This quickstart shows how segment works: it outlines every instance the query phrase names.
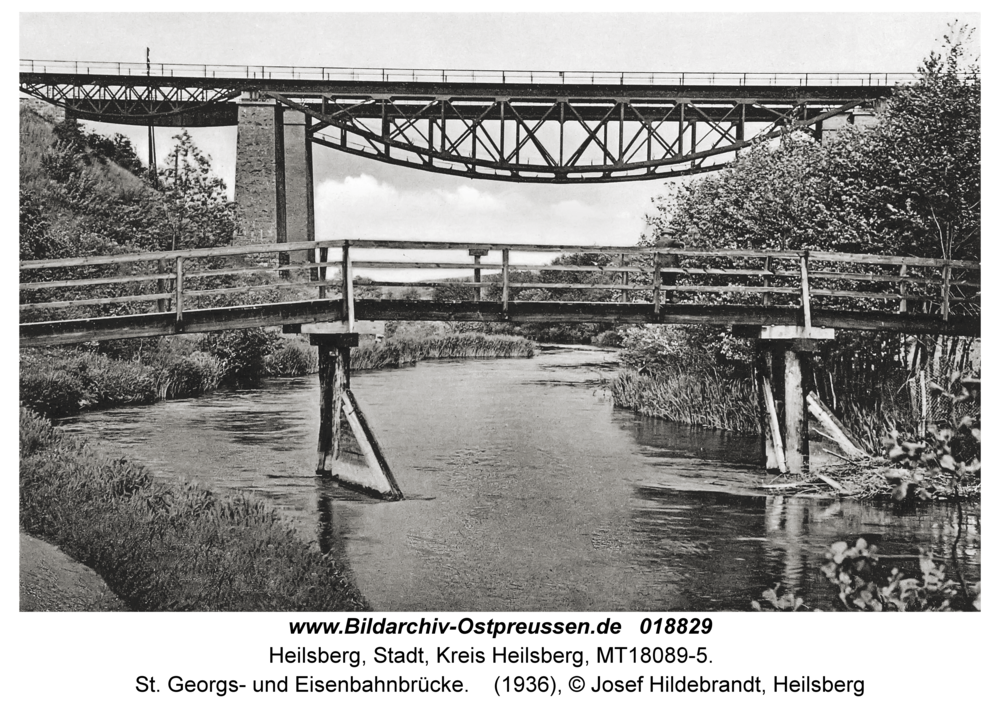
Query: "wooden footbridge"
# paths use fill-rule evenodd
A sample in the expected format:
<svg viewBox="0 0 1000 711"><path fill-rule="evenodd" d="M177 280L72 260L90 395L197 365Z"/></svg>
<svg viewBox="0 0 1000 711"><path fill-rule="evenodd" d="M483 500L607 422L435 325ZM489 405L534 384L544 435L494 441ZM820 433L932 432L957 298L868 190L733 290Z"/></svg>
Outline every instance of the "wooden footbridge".
<svg viewBox="0 0 1000 711"><path fill-rule="evenodd" d="M267 326L298 327L304 332L355 332L355 322L386 320L423 320L526 323L565 322L700 324L734 328L745 334L762 327L834 328L957 335L979 335L979 264L975 262L832 252L728 250L706 251L644 247L349 240L331 240L21 262L21 346L41 346ZM553 260L553 256L577 255L573 260ZM409 289L408 299L393 295ZM292 263L290 254L304 254Z"/></svg>

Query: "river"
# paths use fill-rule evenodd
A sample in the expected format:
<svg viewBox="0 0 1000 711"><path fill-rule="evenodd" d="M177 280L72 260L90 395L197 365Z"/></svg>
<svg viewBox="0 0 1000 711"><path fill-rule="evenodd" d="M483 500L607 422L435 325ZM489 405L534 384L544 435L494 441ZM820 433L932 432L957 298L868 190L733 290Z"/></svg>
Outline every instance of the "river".
<svg viewBox="0 0 1000 711"><path fill-rule="evenodd" d="M389 458L406 501L379 503L314 477L319 397L316 377L272 380L257 389L218 392L201 398L90 413L62 421L63 428L102 442L116 453L147 465L158 478L195 480L216 490L248 490L268 499L288 516L302 537L347 559L362 592L377 610L746 610L765 588L779 581L817 607L831 608L833 589L818 570L831 543L864 535L889 554L915 553L919 545L949 557L958 513L952 505L934 504L899 510L884 504L760 495L757 440L646 418L615 408L603 384L614 376L613 355L600 351L546 350L534 359L426 362L410 368L353 374L351 384ZM967 528L957 550L968 578L980 579L980 505L964 505Z"/></svg>

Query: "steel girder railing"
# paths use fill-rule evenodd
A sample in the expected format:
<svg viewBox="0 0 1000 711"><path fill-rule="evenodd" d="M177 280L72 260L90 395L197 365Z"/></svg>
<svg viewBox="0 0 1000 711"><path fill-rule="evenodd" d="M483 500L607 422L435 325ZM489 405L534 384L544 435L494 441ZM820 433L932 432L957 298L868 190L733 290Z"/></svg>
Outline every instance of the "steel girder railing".
<svg viewBox="0 0 1000 711"><path fill-rule="evenodd" d="M619 85L736 86L891 86L916 80L917 74L910 72L649 72L451 69L373 68L267 65L193 64L21 59L20 73L42 74L111 75L134 77L232 79L301 80L312 81L462 83Z"/></svg>

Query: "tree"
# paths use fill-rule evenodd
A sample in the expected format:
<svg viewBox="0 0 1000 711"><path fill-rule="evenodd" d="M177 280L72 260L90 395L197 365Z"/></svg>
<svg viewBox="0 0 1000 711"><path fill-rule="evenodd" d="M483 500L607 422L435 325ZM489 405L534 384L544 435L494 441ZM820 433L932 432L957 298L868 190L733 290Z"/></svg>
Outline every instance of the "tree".
<svg viewBox="0 0 1000 711"><path fill-rule="evenodd" d="M159 170L159 179L168 210L171 227L171 243L163 248L176 249L201 248L231 244L236 225L234 204L227 199L225 182L213 173L210 156L203 154L186 130L174 137L176 144L166 158L166 167Z"/></svg>
<svg viewBox="0 0 1000 711"><path fill-rule="evenodd" d="M978 260L980 253L980 84L978 60L968 60L964 45L971 32L954 26L944 41L944 54L931 53L919 69L916 83L896 88L874 126L867 128L848 128L821 145L806 131L788 133L774 146L761 142L723 171L666 194L657 203L653 226L674 225L686 246L705 248L819 249Z"/></svg>

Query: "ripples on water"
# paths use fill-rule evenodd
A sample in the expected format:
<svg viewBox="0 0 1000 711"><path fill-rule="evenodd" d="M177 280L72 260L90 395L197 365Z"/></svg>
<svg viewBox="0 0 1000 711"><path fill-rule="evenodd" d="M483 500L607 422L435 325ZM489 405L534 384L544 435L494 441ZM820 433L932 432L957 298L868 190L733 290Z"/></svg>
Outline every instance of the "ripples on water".
<svg viewBox="0 0 1000 711"><path fill-rule="evenodd" d="M591 610L747 609L763 589L779 581L813 603L828 607L831 588L818 571L830 543L862 534L881 541L885 553L914 553L919 545L949 556L957 512L943 504L903 511L859 502L759 496L758 440L669 423L614 409L604 385L614 375L614 363L602 352L560 350L528 360L433 362L406 369L354 374L351 384L388 455L407 501L379 503L314 477L319 391L314 377L271 381L261 389L221 392L203 398L88 414L65 421L65 428L105 442L165 479L191 478L214 488L248 490L269 499L287 514L302 536L348 558L362 591L377 610ZM979 579L979 506L965 506L969 530L959 550L970 578Z"/></svg>

